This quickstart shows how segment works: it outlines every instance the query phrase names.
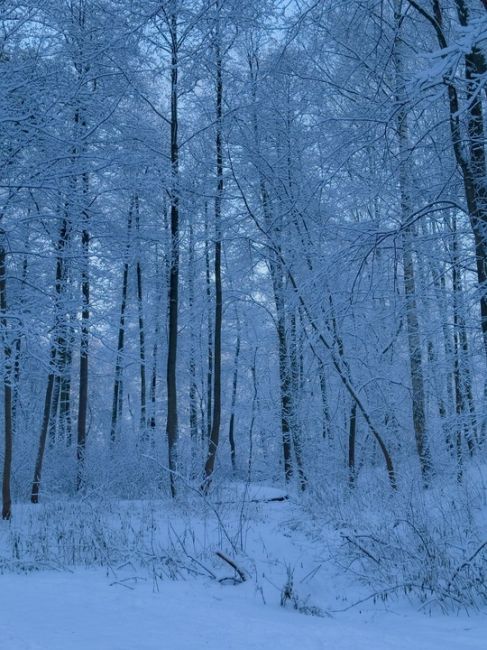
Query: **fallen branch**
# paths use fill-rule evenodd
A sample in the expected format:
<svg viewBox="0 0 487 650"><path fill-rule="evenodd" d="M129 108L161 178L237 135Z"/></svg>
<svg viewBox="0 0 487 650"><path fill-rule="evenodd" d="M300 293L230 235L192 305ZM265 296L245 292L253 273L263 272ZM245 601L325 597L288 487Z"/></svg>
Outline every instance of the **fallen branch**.
<svg viewBox="0 0 487 650"><path fill-rule="evenodd" d="M245 582L247 579L245 572L235 563L236 562L220 551L215 551L216 555L223 561L233 568L239 577L241 582Z"/></svg>
<svg viewBox="0 0 487 650"><path fill-rule="evenodd" d="M264 503L279 502L283 502L289 500L289 495L283 495L281 496L272 497L266 498L255 498L244 500L244 503ZM216 501L214 505L238 505L242 503L241 501Z"/></svg>

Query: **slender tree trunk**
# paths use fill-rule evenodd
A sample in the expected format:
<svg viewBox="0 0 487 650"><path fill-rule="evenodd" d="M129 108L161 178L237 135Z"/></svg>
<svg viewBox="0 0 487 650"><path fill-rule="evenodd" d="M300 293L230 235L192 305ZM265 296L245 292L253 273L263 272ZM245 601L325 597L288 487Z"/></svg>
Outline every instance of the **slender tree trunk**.
<svg viewBox="0 0 487 650"><path fill-rule="evenodd" d="M64 365L64 371L61 380L61 386L59 402L59 430L63 433L67 447L71 446L72 442L72 425L71 402L71 379L72 357L72 335L67 342L66 357Z"/></svg>
<svg viewBox="0 0 487 650"><path fill-rule="evenodd" d="M198 443L198 414L196 368L196 347L194 321L195 320L194 309L195 291L194 286L195 282L195 250L193 222L189 223L189 249L188 272L188 295L190 326L190 344L189 377L190 384L189 391L189 421L191 444L192 468L192 472L196 474Z"/></svg>
<svg viewBox="0 0 487 650"><path fill-rule="evenodd" d="M213 322L211 310L212 306L211 272L210 265L209 234L209 229L207 205L205 203L205 268L206 290L207 312L207 355L206 404L206 426L204 432L207 441L210 440L212 416L213 390Z"/></svg>
<svg viewBox="0 0 487 650"><path fill-rule="evenodd" d="M269 256L269 268L271 277L276 315L275 320L278 345L281 429L285 480L289 483L292 479L293 469L292 456L291 411L290 396L291 384L288 365L289 360L285 313L284 292L284 271L281 252L279 247L280 231L274 232L272 210L264 176L258 167L260 199L266 227L274 244L277 239L277 250ZM249 55L248 59L254 109L252 115L255 148L257 160L257 167L260 163L260 144L259 125L257 115L257 88L259 64L257 56Z"/></svg>
<svg viewBox="0 0 487 650"><path fill-rule="evenodd" d="M302 362L302 353L298 353L297 329L296 314L292 308L288 319L290 323L289 344L290 351L289 356L289 367L291 388L290 393L291 427L292 441L295 455L300 487L304 491L307 486L307 479L304 470L304 466L302 454L302 444L297 405L301 391L301 381L302 369L300 369Z"/></svg>
<svg viewBox="0 0 487 650"><path fill-rule="evenodd" d="M111 443L115 443L118 437L120 424L121 410L123 403L123 359L125 343L125 323L128 292L129 260L132 233L133 203L132 200L128 211L127 228L127 240L125 250L125 258L122 277L122 294L120 306L119 324L117 342L117 350L114 379L110 434Z"/></svg>
<svg viewBox="0 0 487 650"><path fill-rule="evenodd" d="M49 372L46 387L44 407L31 492L31 503L38 503L41 485L42 470L47 437L53 418L53 410L57 409L57 404L54 400L54 387L60 376L59 359L66 347L66 316L62 303L62 299L65 292L66 278L66 267L65 254L70 235L70 229L67 217L64 217L58 236L55 278L55 313L54 336L51 346L49 364ZM56 398L59 399L59 393Z"/></svg>
<svg viewBox="0 0 487 650"><path fill-rule="evenodd" d="M247 471L247 483L250 484L252 476L253 456L253 450L254 428L256 416L256 408L258 404L258 392L257 377L256 364L258 349L257 346L254 351L253 359L251 367L251 371L253 390L250 418L249 433L249 453Z"/></svg>
<svg viewBox="0 0 487 650"><path fill-rule="evenodd" d="M55 373L51 370L48 376L45 398L43 415L35 466L31 492L31 503L38 504L40 492L43 462L51 412L53 390L55 379ZM51 353L50 365L51 369L55 366L56 351L53 346Z"/></svg>
<svg viewBox="0 0 487 650"><path fill-rule="evenodd" d="M146 383L146 358L145 331L143 303L143 287L142 270L140 252L140 226L139 199L136 194L135 199L136 230L138 239L137 250L136 273L137 295L138 326L139 330L139 364L140 386L140 435L143 440L147 440L147 411L146 398L147 394Z"/></svg>
<svg viewBox="0 0 487 650"><path fill-rule="evenodd" d="M234 363L234 367L232 385L231 406L230 410L229 431L230 454L233 474L235 474L237 469L236 452L235 436L234 432L235 428L235 412L237 392L240 348L241 343L240 340L240 327L237 318L237 329L238 327Z"/></svg>
<svg viewBox="0 0 487 650"><path fill-rule="evenodd" d="M2 331L2 340L4 367L3 371L4 449L2 491L2 519L10 520L12 515L11 500L11 480L13 445L12 397L12 389L11 346L9 340L9 331L7 315L7 278L5 233L2 227L0 231L0 310L1 314L0 323Z"/></svg>
<svg viewBox="0 0 487 650"><path fill-rule="evenodd" d="M77 464L76 489L81 490L84 486L84 469L87 433L88 392L89 370L89 335L90 301L89 251L90 243L90 234L88 229L89 221L88 209L86 204L88 199L88 177L86 173L82 176L83 188L83 199L85 203L82 216L83 222L83 227L81 239L82 253L82 264L81 283L82 299L79 376L79 396L77 430Z"/></svg>
<svg viewBox="0 0 487 650"><path fill-rule="evenodd" d="M50 418L48 436L49 446L53 448L56 442L57 422L58 411L61 389L61 375L57 372L54 379L54 384L53 388L50 412Z"/></svg>
<svg viewBox="0 0 487 650"><path fill-rule="evenodd" d="M21 376L21 364L22 342L20 331L15 338L13 349L13 359L12 404L12 425L13 435L14 437L18 427L18 410L20 395L19 389ZM21 289L19 300L19 304L22 304L24 295L24 288L26 285L28 269L28 257L26 253L22 264ZM29 237L27 235L26 249L28 246Z"/></svg>
<svg viewBox="0 0 487 650"><path fill-rule="evenodd" d="M281 410L281 425L283 452L285 478L286 482L291 482L293 472L292 453L292 439L291 424L292 416L291 393L291 381L288 364L289 357L286 330L285 310L284 306L283 293L282 269L279 264L271 261L270 265L274 291L274 300L276 308L276 320L278 343L280 388Z"/></svg>
<svg viewBox="0 0 487 650"><path fill-rule="evenodd" d="M444 266L440 266L435 260L436 255L427 257L427 262L441 323L442 337L442 345L435 346L431 339L428 344L428 355L433 368L434 375L433 380L436 389L439 414L445 437L446 446L449 452L453 452L454 445L451 436L451 429L449 421L453 417L455 400L453 389L453 373L450 362L453 358L453 344L449 329L449 308L446 301L447 291L445 279L446 272ZM436 351L437 347L442 347L446 365L446 372L438 373L437 359L439 355ZM423 234L428 237L432 236L423 222ZM446 389L446 400L442 388L443 384ZM433 223L433 234L438 235Z"/></svg>
<svg viewBox="0 0 487 650"><path fill-rule="evenodd" d="M329 407L328 394L325 367L321 359L318 359L318 369L321 397L322 425L322 437L325 439L329 439L331 434L331 419Z"/></svg>
<svg viewBox="0 0 487 650"><path fill-rule="evenodd" d="M171 59L171 101L170 152L172 183L170 198L170 253L169 292L168 296L169 310L167 367L167 413L166 432L168 444L168 461L170 476L170 489L172 497L176 496L177 445L178 435L177 380L177 366L179 287L179 183L178 98L178 40L177 17L173 6L173 12L170 18Z"/></svg>
<svg viewBox="0 0 487 650"><path fill-rule="evenodd" d="M349 481L350 488L355 485L356 473L356 432L357 410L357 405L355 401L353 401L351 407L349 421L348 451L348 459Z"/></svg>
<svg viewBox="0 0 487 650"><path fill-rule="evenodd" d="M215 47L216 67L216 177L217 183L215 199L215 258L214 263L215 285L215 311L214 334L213 403L213 413L208 452L205 467L205 480L208 481L213 473L219 441L221 418L221 357L222 317L223 313L221 264L222 248L221 217L221 207L224 184L223 173L223 153L222 132L223 96L222 63L219 39L219 32L216 36L217 42Z"/></svg>
<svg viewBox="0 0 487 650"><path fill-rule="evenodd" d="M154 342L152 353L152 366L151 370L150 393L150 409L149 426L151 433L151 441L154 442L154 434L156 427L156 405L157 383L157 364L158 346L157 342Z"/></svg>
<svg viewBox="0 0 487 650"><path fill-rule="evenodd" d="M157 392L158 370L159 338L160 338L161 310L163 299L163 287L165 283L162 280L162 276L168 277L169 271L167 263L160 265L158 249L156 246L156 276L158 279L156 283L156 309L155 322L154 341L152 349L152 361L150 385L149 397L150 401L150 414L149 418L150 440L151 444L155 445L156 414L157 412ZM165 273L161 273L161 268L164 268Z"/></svg>
<svg viewBox="0 0 487 650"><path fill-rule="evenodd" d="M400 202L402 223L403 271L404 290L406 306L406 315L412 394L413 425L417 450L424 484L428 485L432 471L432 465L431 456L426 435L426 418L424 384L421 348L421 340L417 313L415 272L412 249L412 227L408 222L412 213L409 172L408 167L411 163L410 156L407 110L405 106L404 77L402 52L403 44L400 34L400 29L402 18L402 0L395 0L395 21L397 33L394 48L394 56L396 72L396 94L399 107L397 114L397 126L399 153L399 170Z"/></svg>
<svg viewBox="0 0 487 650"><path fill-rule="evenodd" d="M457 456L461 465L461 456L463 436L461 432L464 432L468 448L472 455L475 448L476 430L476 421L475 412L468 368L468 343L465 322L463 316L464 309L462 279L461 274L459 245L456 227L456 220L453 216L452 221L452 274L453 308L454 346L454 372L455 398L457 418Z"/></svg>
<svg viewBox="0 0 487 650"><path fill-rule="evenodd" d="M56 437L57 421L57 416L60 405L62 379L65 375L69 344L68 339L69 335L68 316L66 307L63 303L66 294L68 277L68 265L66 259L66 251L71 236L68 209L66 204L64 216L57 245L57 255L55 289L55 338L54 342L55 350L53 371L55 375L52 397L52 402L50 408L49 439L50 446L54 445Z"/></svg>

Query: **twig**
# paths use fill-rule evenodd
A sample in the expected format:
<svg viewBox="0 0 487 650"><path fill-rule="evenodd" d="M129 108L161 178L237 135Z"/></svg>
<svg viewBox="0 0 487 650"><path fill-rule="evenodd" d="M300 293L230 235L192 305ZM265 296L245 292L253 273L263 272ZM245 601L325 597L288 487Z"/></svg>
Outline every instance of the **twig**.
<svg viewBox="0 0 487 650"><path fill-rule="evenodd" d="M487 545L487 540L480 545L477 549L462 565L457 568L449 582L447 588L448 593L452 584L461 570L470 565L470 564L475 558Z"/></svg>
<svg viewBox="0 0 487 650"><path fill-rule="evenodd" d="M341 536L351 544L357 548L364 554L377 564L380 564L380 560L376 558L368 551L362 546L355 541L347 535L343 535Z"/></svg>
<svg viewBox="0 0 487 650"><path fill-rule="evenodd" d="M246 575L242 569L238 567L236 563L230 558L221 551L215 551L216 555L222 560L232 567L239 577L241 582L245 582L247 579Z"/></svg>

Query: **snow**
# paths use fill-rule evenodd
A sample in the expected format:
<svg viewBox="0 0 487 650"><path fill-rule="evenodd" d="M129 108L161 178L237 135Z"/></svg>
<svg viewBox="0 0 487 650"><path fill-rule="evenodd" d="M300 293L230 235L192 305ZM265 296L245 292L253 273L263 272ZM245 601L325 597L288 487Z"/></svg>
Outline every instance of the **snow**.
<svg viewBox="0 0 487 650"><path fill-rule="evenodd" d="M97 522L106 526L105 540L117 545L129 543L133 561L109 562L101 568L69 566L60 562L58 569L23 573L5 572L0 575L0 650L186 650L209 648L213 650L477 650L487 650L487 614L473 611L447 616L437 609L431 611L401 595L385 600L368 598L371 592L333 562L333 531L321 531L323 536L309 534L313 530L298 503L293 500L270 502L264 500L285 496L281 489L266 486L231 484L214 494L215 503L228 503L219 510L218 521L212 518L211 508L204 515L194 509L189 518L169 503L113 502L104 514L99 503ZM139 564L126 529L133 530L142 557L145 551L144 526L156 532L162 549L175 554L176 547L169 548L168 523L173 532L193 539L191 550L217 579L209 579L210 573L176 570L177 581L151 571L150 563ZM18 526L25 536L46 535L56 517L66 528L56 528L56 537L62 532L67 540L78 532L72 512L84 512L74 502L17 507L17 523L0 525L0 562L5 545L7 526ZM240 585L218 581L233 575L232 569L214 555L221 548L244 570L249 579ZM291 574L293 581L293 592L302 611L295 611L291 598L281 607L283 588ZM222 525L231 540L244 536L245 551L225 545ZM116 511L123 521L132 516L130 527L124 523L116 537ZM243 508L234 506L246 495L245 523L241 524ZM38 555L40 546L28 551ZM50 566L57 566L50 555ZM181 553L175 561L186 559ZM88 539L84 529L83 544ZM35 528L36 516L41 524Z"/></svg>
<svg viewBox="0 0 487 650"><path fill-rule="evenodd" d="M451 618L439 615L430 618L414 611L407 614L384 610L360 614L356 611L329 618L307 616L279 607L277 603L264 605L250 584L227 586L193 580L161 583L155 593L151 585L141 581L128 587L113 583L100 571L77 570L73 573L44 572L27 575L5 575L1 578L0 601L0 649L5 650L145 650L209 648L227 650L263 650L275 648L282 650L486 650L487 620L485 616Z"/></svg>

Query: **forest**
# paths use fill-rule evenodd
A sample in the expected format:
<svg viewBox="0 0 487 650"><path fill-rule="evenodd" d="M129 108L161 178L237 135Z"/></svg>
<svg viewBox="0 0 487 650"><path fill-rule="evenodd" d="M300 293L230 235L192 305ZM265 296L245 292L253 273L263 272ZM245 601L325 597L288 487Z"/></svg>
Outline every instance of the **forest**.
<svg viewBox="0 0 487 650"><path fill-rule="evenodd" d="M173 648L190 649L199 645L184 625L183 608L194 613L212 648L264 648L278 639L282 649L485 649L487 589L487 0L3 0L0 4L0 467L2 482L0 558L0 649L156 650L159 632ZM143 603L145 636L132 620L135 592ZM172 603L158 631L155 595ZM126 630L116 632L118 611L127 611ZM58 612L61 628L46 620L50 606ZM361 616L369 617L353 633L345 627ZM90 592L99 611L84 608ZM411 624L417 627L417 639L405 639ZM244 618L256 618L255 630L248 630ZM230 622L221 634L219 616ZM95 621L88 638L85 621Z"/></svg>

